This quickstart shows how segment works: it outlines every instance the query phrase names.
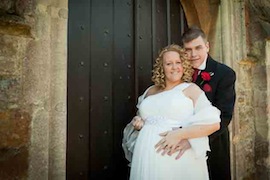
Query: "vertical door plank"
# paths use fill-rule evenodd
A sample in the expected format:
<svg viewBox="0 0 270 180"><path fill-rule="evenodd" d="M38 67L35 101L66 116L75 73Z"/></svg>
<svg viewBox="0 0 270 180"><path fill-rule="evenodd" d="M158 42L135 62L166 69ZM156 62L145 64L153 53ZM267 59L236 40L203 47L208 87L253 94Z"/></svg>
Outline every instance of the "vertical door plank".
<svg viewBox="0 0 270 180"><path fill-rule="evenodd" d="M91 44L90 57L91 61L90 78L91 89L90 94L91 94L90 111L90 169L91 179L99 179L97 178L106 179L111 175L112 171L111 159L113 152L113 143L112 104L113 97L112 96L112 88L113 56L113 37L114 33L113 24L113 0L99 1L101 0L92 0L91 5Z"/></svg>
<svg viewBox="0 0 270 180"><path fill-rule="evenodd" d="M152 2L149 0L150 1L140 0L136 0L135 3L135 56L135 60L136 68L135 66L136 82L136 94L137 96L141 94L151 83L152 85L151 78L150 80L152 73L152 62L153 58L152 53L152 10Z"/></svg>
<svg viewBox="0 0 270 180"><path fill-rule="evenodd" d="M74 1L69 1L69 7L73 7L69 10L68 33L68 80L67 89L68 89L67 126L67 179L89 179L89 106L89 69L90 63L89 59L90 45L90 36L89 31L90 13L89 8L91 3L87 0L78 0Z"/></svg>
<svg viewBox="0 0 270 180"><path fill-rule="evenodd" d="M113 130L114 150L112 155L113 161L112 160L114 171L114 178L119 179L127 179L127 162L124 156L124 153L122 149L122 133L125 126L131 119L135 113L135 95L134 91L135 87L135 74L134 43L134 17L133 10L134 6L131 0L119 0L114 2L114 43L113 72Z"/></svg>

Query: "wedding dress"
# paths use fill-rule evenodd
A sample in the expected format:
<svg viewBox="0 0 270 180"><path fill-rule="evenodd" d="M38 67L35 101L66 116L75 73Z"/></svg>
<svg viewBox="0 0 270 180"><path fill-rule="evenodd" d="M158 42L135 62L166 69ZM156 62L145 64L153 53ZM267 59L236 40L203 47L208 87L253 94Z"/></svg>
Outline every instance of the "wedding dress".
<svg viewBox="0 0 270 180"><path fill-rule="evenodd" d="M195 107L192 100L184 95L183 90L188 87L191 83L182 83L171 89L157 94L151 95L145 98L145 96L150 87L139 97L137 106L140 115L145 121L143 128L139 131L137 139L133 146L128 148L128 151L132 151L131 169L130 176L130 180L205 180L209 179L206 161L206 151L210 151L208 137L204 137L189 139L191 145L190 149L186 150L179 160L175 160L177 153L176 153L171 156L167 155L162 156L161 153L157 153L154 146L161 138L160 133L171 130L180 126L184 128L188 126L202 124L208 124L220 122L220 111L211 105L204 93L200 94Z"/></svg>

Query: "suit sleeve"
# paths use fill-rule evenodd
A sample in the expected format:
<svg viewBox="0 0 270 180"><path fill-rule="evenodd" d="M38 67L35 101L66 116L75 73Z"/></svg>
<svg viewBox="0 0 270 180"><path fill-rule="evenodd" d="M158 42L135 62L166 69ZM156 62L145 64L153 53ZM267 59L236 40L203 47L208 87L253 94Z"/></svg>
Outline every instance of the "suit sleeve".
<svg viewBox="0 0 270 180"><path fill-rule="evenodd" d="M218 136L223 133L225 129L227 129L228 126L231 121L234 109L235 99L236 98L235 91L235 86L236 76L235 72L231 69L227 69L223 75L223 76L218 84L218 85L215 97L214 103L213 105L217 107L221 112L221 117L220 130L217 131L211 135L210 136L210 141L212 141Z"/></svg>

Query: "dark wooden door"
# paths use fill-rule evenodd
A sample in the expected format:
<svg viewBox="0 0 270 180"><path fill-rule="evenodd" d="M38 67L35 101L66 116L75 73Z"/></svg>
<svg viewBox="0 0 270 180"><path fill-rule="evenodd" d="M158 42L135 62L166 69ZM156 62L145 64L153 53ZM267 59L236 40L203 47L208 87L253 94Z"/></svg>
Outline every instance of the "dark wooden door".
<svg viewBox="0 0 270 180"><path fill-rule="evenodd" d="M122 135L123 129L135 114L137 98L151 83L151 72L153 63L160 49L170 43L180 43L180 36L186 26L186 22L184 16L179 0L69 0L68 37L68 112L67 117L68 121L67 136L67 179L73 180L84 179L127 179L128 175L127 161L125 160L121 145Z"/></svg>

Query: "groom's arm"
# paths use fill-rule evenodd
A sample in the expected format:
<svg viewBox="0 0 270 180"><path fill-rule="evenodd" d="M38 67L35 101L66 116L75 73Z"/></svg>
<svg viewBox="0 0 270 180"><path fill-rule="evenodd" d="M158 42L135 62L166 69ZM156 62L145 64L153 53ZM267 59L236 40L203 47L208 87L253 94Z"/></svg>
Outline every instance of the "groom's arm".
<svg viewBox="0 0 270 180"><path fill-rule="evenodd" d="M210 135L210 141L212 141L218 136L223 133L223 131L227 128L231 121L234 109L235 100L236 96L235 91L235 85L236 77L235 72L231 69L228 68L223 75L224 75L220 81L219 83L213 103L213 105L217 107L221 112L221 117L220 130L219 130L214 133Z"/></svg>

